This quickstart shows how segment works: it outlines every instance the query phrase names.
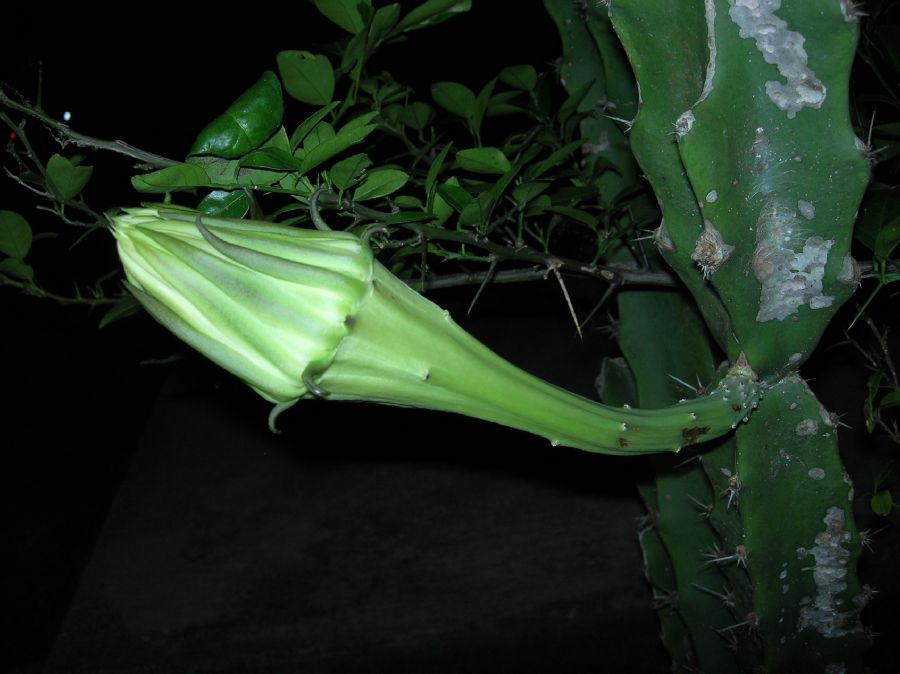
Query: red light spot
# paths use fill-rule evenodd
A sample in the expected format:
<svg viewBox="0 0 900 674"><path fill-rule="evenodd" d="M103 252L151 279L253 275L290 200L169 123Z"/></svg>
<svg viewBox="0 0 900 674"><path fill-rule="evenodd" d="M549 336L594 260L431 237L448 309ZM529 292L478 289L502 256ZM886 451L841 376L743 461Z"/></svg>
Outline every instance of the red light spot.
<svg viewBox="0 0 900 674"><path fill-rule="evenodd" d="M16 135L15 132L10 132L10 141L14 141L16 139Z"/></svg>

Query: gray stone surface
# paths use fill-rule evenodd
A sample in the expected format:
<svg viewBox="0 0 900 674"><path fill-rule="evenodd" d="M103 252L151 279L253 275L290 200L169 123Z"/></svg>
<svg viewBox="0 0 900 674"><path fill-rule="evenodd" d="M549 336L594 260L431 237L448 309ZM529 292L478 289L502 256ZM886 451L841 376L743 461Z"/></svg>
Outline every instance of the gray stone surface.
<svg viewBox="0 0 900 674"><path fill-rule="evenodd" d="M120 491L46 667L46 673L135 674L139 672L523 672L664 671L669 667L657 639L657 624L642 573L634 521L643 511L632 486L641 463L551 447L543 440L481 422L434 413L358 404L309 402L284 415L282 435L270 435L265 426L265 407L249 392L227 380L218 392L205 385L208 368L189 363L174 370L158 401L130 473ZM559 360L581 358L574 352Z"/></svg>

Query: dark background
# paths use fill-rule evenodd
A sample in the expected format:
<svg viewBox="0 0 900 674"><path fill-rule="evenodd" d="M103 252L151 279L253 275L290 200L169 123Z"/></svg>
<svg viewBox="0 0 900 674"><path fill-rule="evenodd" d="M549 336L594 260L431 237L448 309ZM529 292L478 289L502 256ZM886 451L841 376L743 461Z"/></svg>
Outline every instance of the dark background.
<svg viewBox="0 0 900 674"><path fill-rule="evenodd" d="M212 400L221 413L265 434L266 404L190 352L144 315L98 330L99 315L78 307L63 307L1 288L4 402L0 408L3 492L9 569L3 580L4 629L0 671L37 673L51 649L110 508L151 420L159 426L160 397ZM175 159L183 156L198 130L267 69L276 70L274 56L281 49L311 49L342 34L306 3L293 3L289 11L209 10L189 16L174 6L110 11L95 16L28 13L19 9L4 24L0 78L34 100L41 70L44 110L57 117L70 110L74 129L102 138L121 140ZM398 465L422 460L422 438L428 427L447 429L425 452L429 465L490 476L507 474L572 493L602 492L626 500L644 466L561 450L548 462L545 443L485 424L435 414L364 407L352 425L365 431L365 443L331 445L322 428L347 426L346 412L319 405L308 415L286 416L278 447L301 447L303 460L319 467ZM555 30L538 0L511 3L477 0L472 11L440 26L412 34L408 44L385 46L376 62L428 100L428 83L450 78L477 89L504 66L524 62L546 70L561 50ZM434 298L503 355L547 378L588 395L602 354L613 348L602 334L590 333L585 346L576 341L557 290L544 284L490 290L467 323L462 317L472 289L436 293ZM890 448L865 436L860 415L864 373L837 328L825 341L827 348L804 371L828 408L843 414L854 430L841 430L859 492L865 492L873 474L892 456ZM113 240L99 232L72 250L47 240L36 243L38 279L61 294L71 292L70 278L85 278L79 269L116 269ZM89 201L106 206L133 204L128 159L88 158L99 167L86 193ZM0 206L24 213L39 232L44 217L11 181L0 182ZM472 663L490 662L493 649L514 663L516 650L537 655L521 642L503 649L500 637L469 650L469 671L482 671ZM569 287L583 312L603 288L587 282ZM864 559L863 573L886 574L891 548ZM586 663L609 661L610 655L587 651L565 671L589 671ZM398 662L374 660L352 671L377 671ZM889 600L870 619L888 624ZM656 643L646 646L651 662L662 663ZM875 306L876 316L891 318L886 300ZM289 102L287 117L300 118L302 107ZM863 526L881 524L866 513L862 501ZM175 364L141 364L177 356ZM879 645L875 655L887 660L889 648ZM631 521L615 523L625 532L635 529ZM625 564L622 573L639 576L638 569ZM573 649L593 639L587 632ZM541 582L539 573L522 584ZM849 313L834 323L847 325Z"/></svg>

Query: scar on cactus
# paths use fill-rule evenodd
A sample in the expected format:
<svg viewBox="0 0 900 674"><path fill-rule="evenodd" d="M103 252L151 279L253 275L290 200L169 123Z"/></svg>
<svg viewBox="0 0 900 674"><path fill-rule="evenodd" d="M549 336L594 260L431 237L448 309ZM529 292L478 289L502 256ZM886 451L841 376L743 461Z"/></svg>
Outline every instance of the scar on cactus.
<svg viewBox="0 0 900 674"><path fill-rule="evenodd" d="M702 270L704 278L710 278L728 259L734 251L734 246L725 243L721 234L709 220L704 220L704 229L698 238L691 258Z"/></svg>

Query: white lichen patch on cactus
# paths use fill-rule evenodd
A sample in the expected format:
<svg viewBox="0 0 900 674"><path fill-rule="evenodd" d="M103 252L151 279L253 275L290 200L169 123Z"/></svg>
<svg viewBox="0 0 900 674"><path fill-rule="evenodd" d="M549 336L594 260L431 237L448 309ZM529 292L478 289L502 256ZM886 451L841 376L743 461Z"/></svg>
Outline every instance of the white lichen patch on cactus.
<svg viewBox="0 0 900 674"><path fill-rule="evenodd" d="M718 199L718 192L715 190L711 190L706 195L705 199L707 203L715 203Z"/></svg>
<svg viewBox="0 0 900 674"><path fill-rule="evenodd" d="M684 137L692 128L696 120L696 118L692 110L687 110L680 115L676 121L674 126L675 128L675 134L680 138Z"/></svg>
<svg viewBox="0 0 900 674"><path fill-rule="evenodd" d="M814 205L810 202L803 200L798 200L798 209L801 215L808 220L811 220L815 218L815 209Z"/></svg>
<svg viewBox="0 0 900 674"><path fill-rule="evenodd" d="M826 88L808 65L808 56L803 46L806 39L801 33L789 30L787 23L774 14L781 8L781 0L729 0L729 16L739 28L739 33L742 38L755 40L756 46L766 62L776 66L785 82L770 80L765 83L766 93L776 106L793 119L803 107L820 108L826 97Z"/></svg>
<svg viewBox="0 0 900 674"><path fill-rule="evenodd" d="M840 611L843 601L839 595L847 589L848 564L850 559L850 552L845 546L851 541L851 533L844 530L845 516L843 508L833 506L828 509L823 520L826 526L825 530L815 535L814 547L807 549L802 547L797 549L798 559L804 559L812 555L815 561L814 566L802 568L803 571L812 571L817 592L815 598L804 598L801 602L798 630L813 629L826 638L833 638L842 636L858 630L859 626L853 624L851 611Z"/></svg>
<svg viewBox="0 0 900 674"><path fill-rule="evenodd" d="M709 59L707 63L704 84L698 102L705 100L713 88L713 84L716 70L717 48L716 44L715 21L716 15L715 4L715 0L705 0L705 17L707 28L707 44L709 51Z"/></svg>
<svg viewBox="0 0 900 674"><path fill-rule="evenodd" d="M795 426L795 433L799 436L806 436L815 435L818 431L818 425L816 421L812 419L804 419Z"/></svg>
<svg viewBox="0 0 900 674"><path fill-rule="evenodd" d="M701 268L704 278L710 278L728 259L734 251L734 246L726 243L721 234L709 220L705 220L703 230L697 240L691 258Z"/></svg>
<svg viewBox="0 0 900 674"><path fill-rule="evenodd" d="M861 282L861 271L857 262L848 252L843 259L841 269L837 277L839 282L855 287L859 286Z"/></svg>
<svg viewBox="0 0 900 674"><path fill-rule="evenodd" d="M803 233L798 215L794 210L770 200L761 210L756 227L757 245L751 260L751 266L755 276L761 284L760 305L756 320L762 322L773 320L782 320L796 313L801 305L808 305L812 310L832 306L835 297L823 295L823 282L828 253L834 243L819 236L812 236L805 239L799 252L794 251L795 242L802 240Z"/></svg>
<svg viewBox="0 0 900 674"><path fill-rule="evenodd" d="M814 467L809 470L807 474L811 479L819 481L819 480L823 480L826 476L825 470L819 467Z"/></svg>

